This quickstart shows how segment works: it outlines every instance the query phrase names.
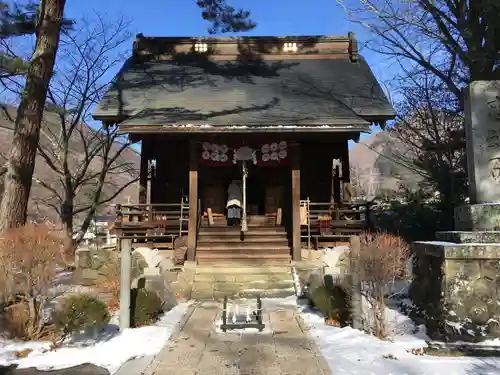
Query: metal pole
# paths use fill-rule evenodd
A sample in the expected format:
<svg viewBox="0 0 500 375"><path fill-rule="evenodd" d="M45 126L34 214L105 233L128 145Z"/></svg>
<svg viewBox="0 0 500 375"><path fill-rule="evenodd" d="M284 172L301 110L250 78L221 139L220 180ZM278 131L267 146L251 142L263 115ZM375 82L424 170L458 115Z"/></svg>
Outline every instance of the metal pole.
<svg viewBox="0 0 500 375"><path fill-rule="evenodd" d="M131 254L132 250L132 243L131 239L120 239L121 247L121 259L120 282L120 307L119 324L120 332L130 327L130 318L131 296L131 284L132 258Z"/></svg>
<svg viewBox="0 0 500 375"><path fill-rule="evenodd" d="M350 236L350 259L351 303L352 325L354 329L363 330L362 315L362 300L361 291L360 262L360 240L359 236Z"/></svg>
<svg viewBox="0 0 500 375"><path fill-rule="evenodd" d="M248 231L247 221L246 200L246 183L248 172L246 166L246 161L242 161L242 168L243 172L242 185L243 200L242 205L243 205L242 214L241 231L244 232Z"/></svg>

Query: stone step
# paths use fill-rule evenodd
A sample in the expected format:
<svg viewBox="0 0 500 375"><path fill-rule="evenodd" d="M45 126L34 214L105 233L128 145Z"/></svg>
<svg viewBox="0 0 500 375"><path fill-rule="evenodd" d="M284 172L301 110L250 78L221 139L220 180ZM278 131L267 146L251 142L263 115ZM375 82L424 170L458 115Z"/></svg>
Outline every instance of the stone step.
<svg viewBox="0 0 500 375"><path fill-rule="evenodd" d="M262 275L285 274L290 274L291 270L291 266L249 266L226 265L222 261L219 265L215 266L202 266L198 265L196 268L196 274L215 275L223 274L232 275Z"/></svg>
<svg viewBox="0 0 500 375"><path fill-rule="evenodd" d="M464 244L469 243L475 243L479 244L484 243L494 244L495 243L500 244L500 231L443 231L441 232L436 232L436 237L437 241L449 242L454 243Z"/></svg>
<svg viewBox="0 0 500 375"><path fill-rule="evenodd" d="M255 282L260 283L264 282L275 283L279 283L283 282L290 283L294 283L290 272L287 273L271 274L244 274L240 275L220 273L218 274L204 274L196 273L194 277L194 282L207 283L228 282L237 283L235 284L251 283Z"/></svg>
<svg viewBox="0 0 500 375"><path fill-rule="evenodd" d="M215 291L232 292L236 292L242 290L255 290L278 289L282 289L293 288L294 285L293 282L284 282L286 281L278 282L270 282L263 280L255 280L255 281L244 283L222 282L217 282L213 283L213 287Z"/></svg>
<svg viewBox="0 0 500 375"><path fill-rule="evenodd" d="M244 289L233 293L229 292L225 292L212 290L197 290L193 289L191 293L191 298L198 300L223 300L225 296L231 299L238 298L249 298L253 299L258 297L267 298L283 298L288 297L295 294L294 288L288 288L286 289L276 289L260 290Z"/></svg>
<svg viewBox="0 0 500 375"><path fill-rule="evenodd" d="M197 257L197 263L200 265L217 265L223 263L227 265L232 265L230 264L239 265L254 266L277 265L291 265L291 259L290 255L281 255L279 254L275 255L265 256L265 254L254 255L250 256L246 255L236 255L236 254L231 257L227 254L223 255L216 254L211 256L203 257Z"/></svg>

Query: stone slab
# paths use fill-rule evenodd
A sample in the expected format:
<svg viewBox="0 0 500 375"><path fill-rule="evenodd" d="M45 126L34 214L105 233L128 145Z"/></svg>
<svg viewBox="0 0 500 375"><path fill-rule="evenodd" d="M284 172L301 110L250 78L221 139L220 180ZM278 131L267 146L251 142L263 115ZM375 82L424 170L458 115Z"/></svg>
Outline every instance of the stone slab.
<svg viewBox="0 0 500 375"><path fill-rule="evenodd" d="M467 167L471 196L471 203L500 203L500 191L498 187L500 183L500 81L475 81L470 84L466 91L465 110L465 131L466 139Z"/></svg>
<svg viewBox="0 0 500 375"><path fill-rule="evenodd" d="M430 241L417 241L412 243L412 249L414 253L420 256L431 256L442 257L446 259L500 259L500 244L467 243L461 244L448 242Z"/></svg>
<svg viewBox="0 0 500 375"><path fill-rule="evenodd" d="M282 310L271 313L264 312L264 317L270 319L269 327L274 326L287 332L287 334L281 334L279 338L272 334L244 332L234 332L223 334L218 334L214 323L221 312L219 304L208 303L204 302L198 305L180 333L166 346L156 358L148 375L178 374L183 375L213 375L217 374L238 375L283 375L287 374L316 375L331 374L330 368L326 371L320 364L321 356L309 335L301 329L293 306L282 307ZM282 311L288 309L287 313Z"/></svg>
<svg viewBox="0 0 500 375"><path fill-rule="evenodd" d="M476 204L460 206L455 208L454 216L455 222L455 229L458 231L500 231L500 204L491 203L489 204ZM496 189L500 191L497 187Z"/></svg>
<svg viewBox="0 0 500 375"><path fill-rule="evenodd" d="M436 237L437 241L450 242L462 244L471 243L476 243L491 244L500 243L500 231L444 231L442 232L436 232Z"/></svg>

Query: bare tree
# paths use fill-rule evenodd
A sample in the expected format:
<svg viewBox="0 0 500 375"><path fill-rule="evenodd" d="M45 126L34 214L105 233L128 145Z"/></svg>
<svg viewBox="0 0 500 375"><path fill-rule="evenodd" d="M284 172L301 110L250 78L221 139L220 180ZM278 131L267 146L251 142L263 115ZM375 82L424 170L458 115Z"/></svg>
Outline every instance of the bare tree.
<svg viewBox="0 0 500 375"><path fill-rule="evenodd" d="M65 4L65 0L42 0L39 9L36 30L36 46L27 72L26 83L17 112L12 148L9 154L4 184L4 191L0 208L0 231L26 224L27 206L30 194L34 167L40 132L40 128L48 86L53 70L59 39Z"/></svg>
<svg viewBox="0 0 500 375"><path fill-rule="evenodd" d="M56 62L54 75L49 86L46 107L42 122L40 141L38 145L38 154L48 168L37 168L33 175L33 180L44 192L41 197L31 197L36 207L49 207L55 211L69 238L77 231L74 241L75 245L80 242L100 206L114 199L125 189L136 181L138 173L132 159L126 157L127 152L133 152L127 139L119 136L117 126L89 125L91 119L90 112L94 104L101 100L108 87L108 76L125 58L124 45L130 38L130 34L127 30L128 25L122 18L113 23L105 21L97 15L95 21L86 20L82 28L62 33L60 45L60 55ZM10 90L14 91L20 87L17 82L12 82ZM14 122L10 116L8 108L4 108L4 116Z"/></svg>
<svg viewBox="0 0 500 375"><path fill-rule="evenodd" d="M436 79L442 89L446 88L453 96L453 103L459 111L462 107L462 88L472 80L500 79L500 25L497 21L500 16L500 3L496 0L423 0L403 1L381 0L360 0L361 7L351 7L343 0L336 0L347 11L352 21L360 24L371 32L374 38L367 43L367 47L386 56L394 57L396 62L402 66L405 71L410 71L414 77L422 73L431 73Z"/></svg>
<svg viewBox="0 0 500 375"><path fill-rule="evenodd" d="M90 110L102 97L108 88L108 73L126 58L122 47L130 38L130 34L127 30L128 25L122 18L115 23L107 22L99 15L96 22L87 21L83 27L62 37L60 49L62 53L57 62L56 71L49 88L47 108L50 112L43 117L48 123L41 129L42 135L38 150L39 154L57 177L55 183L51 183L42 176L34 176L34 181L49 192L52 199L45 202L57 212L69 237L75 232L79 232L73 242L80 242L88 228L97 210L101 205L110 201L138 179L136 168L124 154L129 148L130 144L127 139L119 137L117 126L86 126L91 121ZM124 177L123 184L116 185L117 175ZM74 228L74 217L80 218L79 228Z"/></svg>
<svg viewBox="0 0 500 375"><path fill-rule="evenodd" d="M462 115L448 110L447 105L450 93L441 90L434 76L430 74L422 80L410 80L409 84L401 88L404 98L397 107L399 115L397 121L390 131L393 136L405 145L406 152L395 156L396 160L402 164L406 165L422 177L421 181L424 187L439 194L441 202L452 217L453 207L462 203L467 192L464 142L461 135L464 119Z"/></svg>

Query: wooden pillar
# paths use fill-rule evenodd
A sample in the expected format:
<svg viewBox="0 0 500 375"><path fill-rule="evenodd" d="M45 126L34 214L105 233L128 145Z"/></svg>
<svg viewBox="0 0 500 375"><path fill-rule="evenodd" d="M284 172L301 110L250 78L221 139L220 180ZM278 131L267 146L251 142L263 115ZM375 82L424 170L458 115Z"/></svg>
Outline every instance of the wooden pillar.
<svg viewBox="0 0 500 375"><path fill-rule="evenodd" d="M148 149L147 151L148 144L143 140L141 143L140 166L139 185L139 204L146 204L148 195L148 170L149 166Z"/></svg>
<svg viewBox="0 0 500 375"><path fill-rule="evenodd" d="M187 245L188 249L187 256L187 261L194 261L195 259L196 240L197 234L198 210L198 156L197 144L193 139L190 143L189 172L189 221Z"/></svg>
<svg viewBox="0 0 500 375"><path fill-rule="evenodd" d="M300 235L301 231L300 220L300 143L292 146L290 151L292 180L292 218L293 222L292 229L292 260L297 261L301 261L301 239Z"/></svg>

